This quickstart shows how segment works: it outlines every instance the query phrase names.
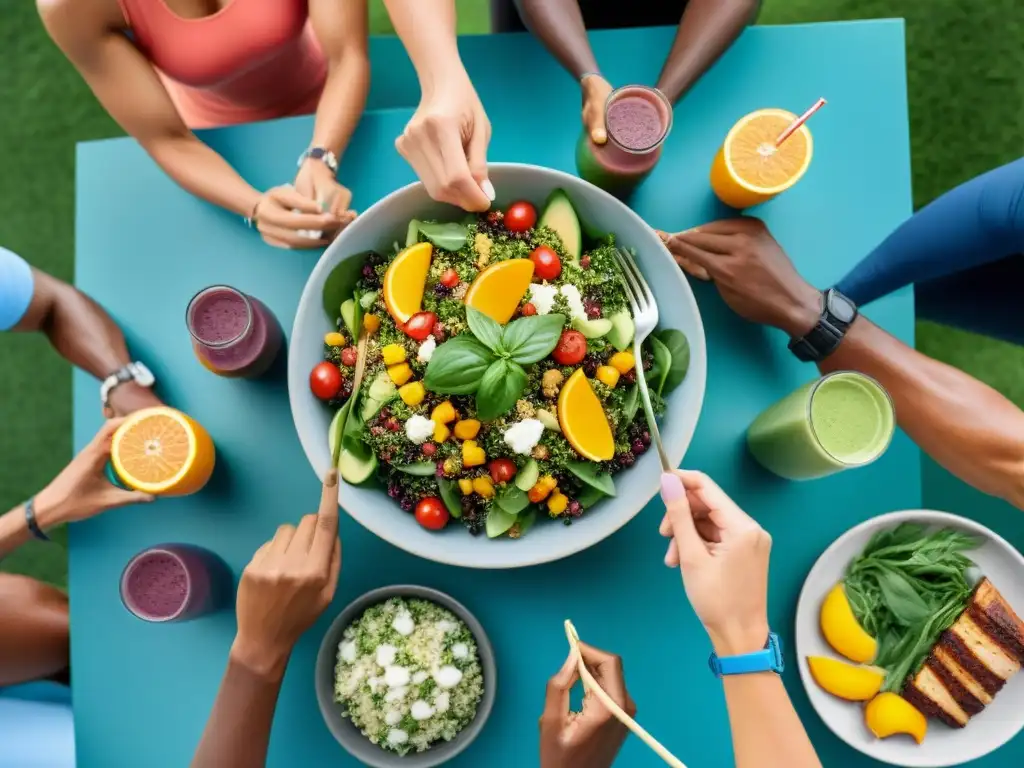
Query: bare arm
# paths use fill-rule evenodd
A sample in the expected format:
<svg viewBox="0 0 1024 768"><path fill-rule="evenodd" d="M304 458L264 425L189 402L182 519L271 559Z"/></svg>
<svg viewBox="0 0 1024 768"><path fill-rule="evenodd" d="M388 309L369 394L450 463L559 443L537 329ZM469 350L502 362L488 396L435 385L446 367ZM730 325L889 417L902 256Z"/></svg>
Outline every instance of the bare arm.
<svg viewBox="0 0 1024 768"><path fill-rule="evenodd" d="M397 34L403 43L416 71L424 96L430 96L449 77L467 78L458 50L456 35L456 16L454 0L383 0Z"/></svg>
<svg viewBox="0 0 1024 768"><path fill-rule="evenodd" d="M551 54L578 80L587 72L599 72L597 63L589 42L583 17L577 0L520 0L518 4L524 22L534 35L538 37Z"/></svg>
<svg viewBox="0 0 1024 768"><path fill-rule="evenodd" d="M760 0L692 0L686 5L674 42L656 85L673 104L684 95L713 63L723 54L755 16L760 5Z"/></svg>

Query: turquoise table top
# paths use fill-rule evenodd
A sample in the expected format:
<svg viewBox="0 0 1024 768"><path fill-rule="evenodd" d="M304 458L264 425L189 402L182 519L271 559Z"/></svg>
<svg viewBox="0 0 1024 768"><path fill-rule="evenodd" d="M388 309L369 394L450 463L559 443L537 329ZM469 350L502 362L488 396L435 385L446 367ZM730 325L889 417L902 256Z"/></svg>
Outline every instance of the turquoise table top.
<svg viewBox="0 0 1024 768"><path fill-rule="evenodd" d="M218 467L210 487L195 497L113 512L73 527L69 544L78 763L85 768L187 765L214 699L235 627L231 612L176 626L152 626L134 619L119 605L117 581L125 561L144 546L173 541L193 542L217 551L237 573L278 525L315 509L320 487L296 440L282 374L253 382L214 378L193 359L184 322L185 305L196 290L213 283L229 283L262 299L289 329L301 289L319 254L272 250L232 217L179 191L130 139L83 144L78 152L77 284L104 304L126 329L135 354L154 368L165 400L197 417L218 443ZM509 572L469 572L416 559L380 541L350 520L343 520L344 564L335 604L297 646L281 693L269 756L270 766L354 765L321 722L313 690L312 663L324 629L341 607L368 589L390 583L417 582L447 591L473 610L490 633L499 661L498 701L479 741L453 764L501 768L534 764L544 683L567 656L561 620L571 616L586 641L621 653L641 722L691 766L732 765L722 687L706 670L708 643L683 594L678 574L663 567L664 542L656 531L663 507L655 500L626 528L593 549L560 563ZM799 111L824 94L830 105L813 120L817 152L810 171L797 187L759 210L806 276L822 286L838 278L910 212L909 161L902 22L888 22L751 29L676 109L676 123L659 166L635 199L634 206L652 225L669 230L690 226L722 214L706 182L711 158L732 122L752 109L776 105ZM870 467L809 484L787 483L765 473L744 453L743 430L759 411L815 374L788 355L782 336L742 322L729 312L710 285L695 289L707 329L709 377L705 407L685 465L707 471L771 532L775 541L771 580L771 619L785 640L791 640L796 596L818 553L847 528L879 513L921 505L919 455L902 433L882 460ZM509 36L464 39L464 56L494 124L491 159L532 162L571 171L580 104L574 84L529 37ZM414 177L392 146L418 96L408 63L395 40L374 40L375 89L368 112L344 157L341 174L360 210ZM208 132L205 137L259 187L288 181L311 129L309 117ZM613 82L652 81L673 35L670 29L596 33L595 51ZM810 709L792 665L786 681L826 765L861 766L869 762L834 738ZM912 295L906 290L871 307L871 318L905 341L912 342ZM80 373L75 378L75 444L81 446L101 424L95 384ZM638 741L629 740L618 763L628 767L660 764Z"/></svg>

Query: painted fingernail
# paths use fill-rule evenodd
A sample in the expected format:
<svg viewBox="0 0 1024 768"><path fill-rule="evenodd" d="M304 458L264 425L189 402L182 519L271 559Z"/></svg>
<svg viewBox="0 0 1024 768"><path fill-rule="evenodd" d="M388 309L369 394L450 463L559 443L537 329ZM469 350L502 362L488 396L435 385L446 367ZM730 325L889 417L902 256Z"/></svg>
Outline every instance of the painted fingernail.
<svg viewBox="0 0 1024 768"><path fill-rule="evenodd" d="M491 202L496 199L496 193L493 185L489 179L485 179L480 185L481 189Z"/></svg>
<svg viewBox="0 0 1024 768"><path fill-rule="evenodd" d="M671 504L683 498L685 494L684 488L679 477L671 473L666 472L661 474L661 495L663 502L667 505Z"/></svg>

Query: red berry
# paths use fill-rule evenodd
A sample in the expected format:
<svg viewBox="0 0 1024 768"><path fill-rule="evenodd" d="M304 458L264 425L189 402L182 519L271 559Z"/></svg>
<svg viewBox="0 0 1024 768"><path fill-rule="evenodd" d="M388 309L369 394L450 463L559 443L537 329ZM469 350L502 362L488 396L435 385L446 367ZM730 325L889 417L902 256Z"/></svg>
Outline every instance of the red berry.
<svg viewBox="0 0 1024 768"><path fill-rule="evenodd" d="M537 310L534 304L527 302L521 308L521 314L524 316L531 316L537 314Z"/></svg>
<svg viewBox="0 0 1024 768"><path fill-rule="evenodd" d="M392 432L397 432L401 430L401 425L399 421L393 417L386 419L385 424L384 423L385 428Z"/></svg>
<svg viewBox="0 0 1024 768"><path fill-rule="evenodd" d="M585 270L590 268L591 263L591 259L589 255L584 255L580 260L580 267Z"/></svg>
<svg viewBox="0 0 1024 768"><path fill-rule="evenodd" d="M454 268L447 268L442 274L440 278L441 284L449 288L455 287L459 281L459 276L457 272Z"/></svg>
<svg viewBox="0 0 1024 768"><path fill-rule="evenodd" d="M348 367L353 367L356 365L358 352L356 347L349 346L342 350L340 357L342 364Z"/></svg>
<svg viewBox="0 0 1024 768"><path fill-rule="evenodd" d="M564 330L552 354L553 358L561 365L566 366L579 364L584 358L587 351L587 342L583 334L575 330Z"/></svg>
<svg viewBox="0 0 1024 768"><path fill-rule="evenodd" d="M437 447L434 443L425 443L421 448L423 455L428 457L432 456L436 453Z"/></svg>

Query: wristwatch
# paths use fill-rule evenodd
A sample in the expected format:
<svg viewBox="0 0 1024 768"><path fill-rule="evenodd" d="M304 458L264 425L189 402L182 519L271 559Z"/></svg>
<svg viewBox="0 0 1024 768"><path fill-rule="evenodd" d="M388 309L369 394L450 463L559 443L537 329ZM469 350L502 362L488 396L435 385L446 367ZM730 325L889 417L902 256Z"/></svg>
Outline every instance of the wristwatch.
<svg viewBox="0 0 1024 768"><path fill-rule="evenodd" d="M740 655L722 658L713 652L709 659L709 666L713 674L719 678L726 676L766 672L774 672L781 675L784 670L784 662L780 639L775 633L770 632L764 649L756 652Z"/></svg>
<svg viewBox="0 0 1024 768"><path fill-rule="evenodd" d="M819 362L835 351L843 339L848 329L858 315L857 306L847 297L833 287L822 293L823 298L821 315L816 326L803 337L791 339L788 347L802 362Z"/></svg>
<svg viewBox="0 0 1024 768"><path fill-rule="evenodd" d="M100 389L101 404L104 409L109 407L110 396L115 389L122 384L131 381L142 387L151 388L155 383L155 378L151 371L142 362L130 362L106 378L102 383Z"/></svg>
<svg viewBox="0 0 1024 768"><path fill-rule="evenodd" d="M337 157L331 150L320 147L310 147L303 152L299 157L296 165L300 168L307 159L314 159L323 162L332 172L337 173L338 169L338 161Z"/></svg>

